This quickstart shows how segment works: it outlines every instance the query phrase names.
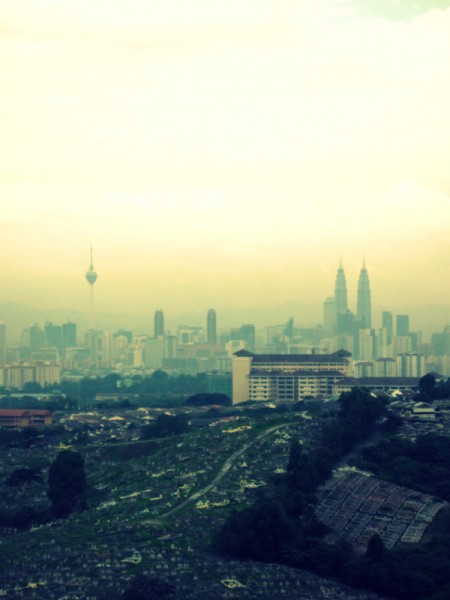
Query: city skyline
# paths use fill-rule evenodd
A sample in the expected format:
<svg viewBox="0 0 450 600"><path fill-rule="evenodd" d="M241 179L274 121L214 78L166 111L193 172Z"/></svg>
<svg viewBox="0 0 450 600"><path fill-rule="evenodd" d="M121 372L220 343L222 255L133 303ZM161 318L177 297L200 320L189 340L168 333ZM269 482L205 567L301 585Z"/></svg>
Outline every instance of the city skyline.
<svg viewBox="0 0 450 600"><path fill-rule="evenodd" d="M450 10L430 1L424 9L390 15L359 10L355 2L271 0L256 4L251 0L221 4L190 0L184 5L133 0L126 6L119 0L93 6L86 2L42 0L37 7L25 0L0 1L3 23L1 35L4 81L0 181L3 245L0 303L19 302L45 310L59 307L84 312L87 306L85 271L86 248L93 242L101 279L95 284L96 312L151 315L157 306L163 307L166 315L199 314L212 305L219 315L256 311L269 323L276 309L284 320L296 309L296 321L321 322L323 299L328 296L340 255L345 265L349 298L356 298L358 272L364 256L370 271L372 314L378 320L382 310L408 313L420 329L435 329L448 321L450 288L448 223L450 216L448 161L450 154L450 86L446 76L450 37Z"/></svg>
<svg viewBox="0 0 450 600"><path fill-rule="evenodd" d="M334 296L327 296L316 303L316 310L311 320L301 309L301 303L287 303L264 310L260 307L254 307L249 310L244 307L236 310L209 308L199 302L195 311L175 314L166 313L169 334L179 327L185 325L203 328L210 342L216 338L217 333L227 331L236 326L239 322L251 322L261 331L276 324L280 325L289 321L295 322L297 326L310 327L322 325L324 329L324 336L348 333L353 335L357 329L378 329L384 327L388 336L392 336L394 315L396 324L395 331L400 327L409 331L410 321L412 326L411 330L420 331L425 336L424 341L429 340L431 333L439 331L448 324L447 313L434 313L425 320L420 320L414 312L410 314L403 305L397 308L373 306L371 300L371 285L365 257L356 279L356 274L350 274L350 295L347 290L347 280L342 258L339 258L334 283ZM91 246L89 270L84 274L89 287L84 310L71 310L67 308L47 309L43 310L15 303L5 304L0 303L0 314L8 325L7 329L9 342L14 338L16 342L24 329L40 322L52 325L53 321L60 326L64 321L76 321L82 331L92 329L94 324L93 287L99 276L94 268ZM131 313L99 313L100 323L95 322L95 329L104 329L110 331L124 327L137 333L159 337L166 333L164 307L156 308L153 313L149 306L147 314L137 314L133 320ZM329 281L329 289L333 282Z"/></svg>

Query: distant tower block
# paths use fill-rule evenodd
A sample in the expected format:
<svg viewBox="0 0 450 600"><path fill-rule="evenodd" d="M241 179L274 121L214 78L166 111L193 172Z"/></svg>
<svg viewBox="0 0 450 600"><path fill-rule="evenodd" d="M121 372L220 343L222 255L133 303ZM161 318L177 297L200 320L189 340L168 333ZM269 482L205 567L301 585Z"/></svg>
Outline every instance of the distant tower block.
<svg viewBox="0 0 450 600"><path fill-rule="evenodd" d="M155 311L154 318L154 337L157 338L163 336L164 336L164 315L162 309L160 309Z"/></svg>
<svg viewBox="0 0 450 600"><path fill-rule="evenodd" d="M216 311L214 309L210 309L207 314L207 344L213 345L217 343L216 315Z"/></svg>
<svg viewBox="0 0 450 600"><path fill-rule="evenodd" d="M93 257L92 246L90 252L90 265L88 270L85 275L86 279L89 284L90 288L90 296L89 319L89 329L92 330L94 329L94 285L97 279L97 274L93 266Z"/></svg>
<svg viewBox="0 0 450 600"><path fill-rule="evenodd" d="M346 280L344 270L342 264L342 260L340 260L339 266L337 271L335 283L335 292L334 296L336 304L336 310L337 314L346 313L348 309L347 292Z"/></svg>
<svg viewBox="0 0 450 600"><path fill-rule="evenodd" d="M371 294L368 273L365 265L365 261L363 261L363 265L360 272L358 284L357 297L357 318L361 323L363 329L367 328L371 328Z"/></svg>

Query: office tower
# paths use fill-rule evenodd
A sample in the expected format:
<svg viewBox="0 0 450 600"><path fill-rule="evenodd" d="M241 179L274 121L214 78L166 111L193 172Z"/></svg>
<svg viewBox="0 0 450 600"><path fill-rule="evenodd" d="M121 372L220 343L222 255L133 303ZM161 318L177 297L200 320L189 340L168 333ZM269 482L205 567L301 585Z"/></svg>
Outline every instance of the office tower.
<svg viewBox="0 0 450 600"><path fill-rule="evenodd" d="M165 340L165 357L171 359L172 359L176 358L177 348L177 337L169 334Z"/></svg>
<svg viewBox="0 0 450 600"><path fill-rule="evenodd" d="M294 318L290 317L287 322L285 327L284 334L290 339L292 339L294 335Z"/></svg>
<svg viewBox="0 0 450 600"><path fill-rule="evenodd" d="M77 328L76 323L68 322L62 325L62 344L63 348L76 347L77 343Z"/></svg>
<svg viewBox="0 0 450 600"><path fill-rule="evenodd" d="M420 348L422 344L422 332L418 331L416 332L412 332L408 335L411 339L411 347L413 352L419 352Z"/></svg>
<svg viewBox="0 0 450 600"><path fill-rule="evenodd" d="M157 369L161 369L162 363L165 353L165 341L163 336L155 336L154 338L150 338L145 341L144 346L144 363L147 368Z"/></svg>
<svg viewBox="0 0 450 600"><path fill-rule="evenodd" d="M395 336L393 339L393 354L394 356L399 354L410 353L412 352L412 341L410 336Z"/></svg>
<svg viewBox="0 0 450 600"><path fill-rule="evenodd" d="M90 252L90 265L88 270L85 276L90 288L90 294L89 317L89 324L88 328L93 331L94 327L94 285L97 279L97 274L93 266L93 257L92 246Z"/></svg>
<svg viewBox="0 0 450 600"><path fill-rule="evenodd" d="M45 343L45 348L55 348L59 351L61 351L62 345L62 327L60 326L54 325L50 322L46 322L44 327Z"/></svg>
<svg viewBox="0 0 450 600"><path fill-rule="evenodd" d="M368 273L364 261L360 272L358 284L357 297L357 318L360 323L361 328L371 328L371 297Z"/></svg>
<svg viewBox="0 0 450 600"><path fill-rule="evenodd" d="M358 356L359 360L366 361L372 361L375 356L375 340L374 331L368 328L366 329L360 329L358 333L359 333L358 344Z"/></svg>
<svg viewBox="0 0 450 600"><path fill-rule="evenodd" d="M446 326L442 332L436 332L432 334L432 344L434 353L439 356L450 355L450 326Z"/></svg>
<svg viewBox="0 0 450 600"><path fill-rule="evenodd" d="M347 312L337 314L337 333L339 334L354 335L357 329L355 322L355 315L349 310L345 311Z"/></svg>
<svg viewBox="0 0 450 600"><path fill-rule="evenodd" d="M344 313L348 311L347 291L345 275L342 264L341 260L336 274L335 287L335 292L334 296L336 304L336 310L337 314Z"/></svg>
<svg viewBox="0 0 450 600"><path fill-rule="evenodd" d="M334 335L337 331L337 312L336 301L334 297L328 297L325 301L323 306L324 328L324 333L327 335Z"/></svg>
<svg viewBox="0 0 450 600"><path fill-rule="evenodd" d="M388 311L383 311L382 314L382 326L386 331L387 340L386 341L389 346L392 343L393 333L393 316L392 312Z"/></svg>
<svg viewBox="0 0 450 600"><path fill-rule="evenodd" d="M396 336L408 336L409 334L409 315L396 315Z"/></svg>
<svg viewBox="0 0 450 600"><path fill-rule="evenodd" d="M0 322L0 364L6 364L6 325L2 322Z"/></svg>
<svg viewBox="0 0 450 600"><path fill-rule="evenodd" d="M392 346L387 343L387 329L383 327L376 330L375 337L376 341L375 342L375 354L377 358L384 358L391 357L392 350Z"/></svg>
<svg viewBox="0 0 450 600"><path fill-rule="evenodd" d="M0 322L0 348L2 348L6 347L6 325L2 322Z"/></svg>
<svg viewBox="0 0 450 600"><path fill-rule="evenodd" d="M256 342L256 338L255 327L253 324L245 324L238 328L232 328L230 335L230 340L234 341L243 340L246 344L246 349L251 352L255 351Z"/></svg>
<svg viewBox="0 0 450 600"><path fill-rule="evenodd" d="M45 338L44 331L36 324L35 324L29 328L29 334L30 348L32 351L42 349L45 345Z"/></svg>
<svg viewBox="0 0 450 600"><path fill-rule="evenodd" d="M157 338L157 337L164 336L164 315L162 309L160 309L155 311L154 318L154 337Z"/></svg>
<svg viewBox="0 0 450 600"><path fill-rule="evenodd" d="M213 345L217 344L216 314L216 312L214 309L210 309L207 314L207 343Z"/></svg>
<svg viewBox="0 0 450 600"><path fill-rule="evenodd" d="M84 341L84 347L89 350L91 366L102 367L104 348L104 335L103 331L100 331L91 329L85 332Z"/></svg>

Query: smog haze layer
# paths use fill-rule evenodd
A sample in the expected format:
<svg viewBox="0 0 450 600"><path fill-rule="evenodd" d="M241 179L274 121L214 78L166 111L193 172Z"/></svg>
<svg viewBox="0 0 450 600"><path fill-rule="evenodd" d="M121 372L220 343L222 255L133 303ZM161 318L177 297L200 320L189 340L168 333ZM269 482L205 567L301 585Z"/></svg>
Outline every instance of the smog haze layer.
<svg viewBox="0 0 450 600"><path fill-rule="evenodd" d="M0 179L2 250L0 303L20 302L42 309L61 307L87 312L89 287L83 277L89 265L89 246L94 245L96 311L148 314L161 305L167 315L201 313L213 305L219 312L257 309L272 319L274 307L286 307L300 321L321 320L323 299L332 293L336 268L342 256L350 297L355 299L358 273L364 256L370 276L374 309L411 313L419 327L449 313L450 107L450 10L448 2L396 3L383 2L384 12L370 10L370 2L231 0L227 2L115 0L109 2L0 0L3 89L0 101L2 128Z"/></svg>

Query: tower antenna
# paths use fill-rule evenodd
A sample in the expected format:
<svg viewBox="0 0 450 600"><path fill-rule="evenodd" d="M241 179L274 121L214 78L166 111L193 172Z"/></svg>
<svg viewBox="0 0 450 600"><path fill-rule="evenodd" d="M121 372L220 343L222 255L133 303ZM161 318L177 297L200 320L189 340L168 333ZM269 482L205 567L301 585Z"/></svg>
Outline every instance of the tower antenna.
<svg viewBox="0 0 450 600"><path fill-rule="evenodd" d="M94 285L98 277L96 272L93 266L93 250L91 244L90 251L90 265L88 270L85 275L86 279L89 284L90 290L90 297L89 320L89 329L94 329Z"/></svg>

